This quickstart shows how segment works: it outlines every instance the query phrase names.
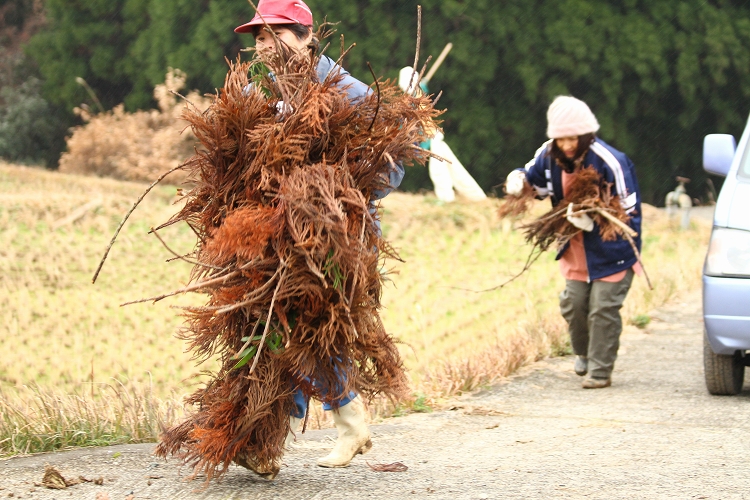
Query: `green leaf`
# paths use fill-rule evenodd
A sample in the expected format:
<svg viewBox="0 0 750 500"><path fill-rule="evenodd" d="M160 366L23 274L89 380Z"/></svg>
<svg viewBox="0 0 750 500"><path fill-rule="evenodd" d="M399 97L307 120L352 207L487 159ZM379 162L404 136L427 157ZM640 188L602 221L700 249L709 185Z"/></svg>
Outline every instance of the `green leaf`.
<svg viewBox="0 0 750 500"><path fill-rule="evenodd" d="M234 369L238 369L246 365L253 357L257 351L257 346L252 346L242 351L241 358L233 368Z"/></svg>
<svg viewBox="0 0 750 500"><path fill-rule="evenodd" d="M281 348L283 339L282 335L275 331L267 337L266 343L272 352L278 352Z"/></svg>
<svg viewBox="0 0 750 500"><path fill-rule="evenodd" d="M257 335L251 340L256 341L257 341L261 340L262 336L263 335ZM251 337L247 336L241 339L242 342L247 342L250 338Z"/></svg>

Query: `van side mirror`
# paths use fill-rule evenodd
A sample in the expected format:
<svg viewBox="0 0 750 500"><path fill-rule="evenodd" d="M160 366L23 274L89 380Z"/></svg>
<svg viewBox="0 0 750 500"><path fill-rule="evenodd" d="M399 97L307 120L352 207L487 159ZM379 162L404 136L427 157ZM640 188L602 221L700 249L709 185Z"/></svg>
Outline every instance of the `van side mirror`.
<svg viewBox="0 0 750 500"><path fill-rule="evenodd" d="M726 177L730 169L736 150L736 143L734 137L728 134L710 134L705 137L703 149L703 167L706 172L720 176Z"/></svg>

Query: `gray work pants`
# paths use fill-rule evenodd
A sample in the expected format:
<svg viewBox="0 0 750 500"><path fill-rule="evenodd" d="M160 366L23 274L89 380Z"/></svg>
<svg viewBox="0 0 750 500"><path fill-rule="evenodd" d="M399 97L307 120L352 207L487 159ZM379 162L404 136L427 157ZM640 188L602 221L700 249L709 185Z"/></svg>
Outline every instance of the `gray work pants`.
<svg viewBox="0 0 750 500"><path fill-rule="evenodd" d="M561 312L568 324L572 347L575 354L588 358L589 376L596 378L610 378L613 369L619 346L619 340L622 330L622 322L620 310L633 281L633 270L628 270L627 274L620 282L612 283L597 281L590 283L567 280L565 289L560 295L560 304Z"/></svg>

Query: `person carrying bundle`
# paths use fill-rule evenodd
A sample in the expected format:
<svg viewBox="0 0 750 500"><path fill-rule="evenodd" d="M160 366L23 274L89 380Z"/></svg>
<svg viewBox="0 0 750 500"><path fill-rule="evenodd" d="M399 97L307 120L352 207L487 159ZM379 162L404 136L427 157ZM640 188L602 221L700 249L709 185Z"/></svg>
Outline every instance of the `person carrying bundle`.
<svg viewBox="0 0 750 500"><path fill-rule="evenodd" d="M199 238L189 260L194 264L190 285L175 293L198 292L208 300L205 306L185 307L186 327L179 333L199 361L217 355L221 365L208 382L185 400L197 408L181 423L163 432L156 450L157 456L177 455L209 480L223 475L232 462L271 479L279 473L284 452L306 414L310 398L318 399L331 411L339 435L331 453L317 462L322 467L344 467L372 446L363 401L381 395L397 402L408 395L408 381L395 339L387 333L380 318L384 258L398 256L381 234L376 202L398 186L403 176L403 163L425 164L430 153L414 146L439 114L427 97L407 95L394 84L376 80L372 89L347 74L338 64L318 51L318 40L330 35L323 26L313 35L311 10L300 0L260 0L255 17L235 30L254 35L257 51L251 61L231 63L225 82L206 111L188 107L184 114L201 146L181 167L194 182L179 212L157 229L186 222Z"/></svg>
<svg viewBox="0 0 750 500"><path fill-rule="evenodd" d="M313 15L308 6L300 0L261 0L258 4L256 14L251 21L235 28L234 32L252 34L255 41L255 49L262 60L265 55L276 53L278 40L284 48L299 53L308 52L312 55L319 50L319 41L313 32ZM331 411L338 435L332 452L316 461L318 465L324 467L346 467L357 453L366 453L372 446L369 430L365 418L365 408L357 393L353 392L338 400L338 408L333 411L330 403L323 402L324 410ZM332 73L338 73L342 77L337 85L346 90L350 99L355 102L360 100L371 92L369 87L352 76L330 58L324 55L319 58L317 73L319 81L324 81ZM297 388L294 395L295 407L290 419L290 431L286 445L291 441L307 411L308 401L302 390ZM391 191L399 186L404 176L404 169L400 163L396 163L395 168L390 170L387 187L376 193L371 201L383 198ZM323 388L323 392L328 392L328 388Z"/></svg>
<svg viewBox="0 0 750 500"><path fill-rule="evenodd" d="M572 347L576 357L574 369L579 376L590 375L582 381L582 387L588 389L609 387L622 331L620 310L632 283L634 273L641 273L640 261L641 199L634 166L628 157L596 136L600 125L587 104L571 96L559 96L551 104L547 113L549 140L542 145L525 168L512 171L507 177L506 191L509 196L520 196L530 185L538 198L550 197L553 206L564 210L565 219L576 229L557 254L562 274L566 281L566 288L560 295L560 306L562 314L568 324ZM602 209L589 209L569 200L573 190L584 191L591 187L609 197L616 197L632 232L632 238L603 236L602 227L594 221ZM598 186L587 186L580 183L596 183Z"/></svg>

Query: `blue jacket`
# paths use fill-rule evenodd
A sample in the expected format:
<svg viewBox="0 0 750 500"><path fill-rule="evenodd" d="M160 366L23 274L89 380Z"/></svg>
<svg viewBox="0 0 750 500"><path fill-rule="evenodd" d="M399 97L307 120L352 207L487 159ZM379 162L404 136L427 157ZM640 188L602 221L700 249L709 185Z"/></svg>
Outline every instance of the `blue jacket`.
<svg viewBox="0 0 750 500"><path fill-rule="evenodd" d="M583 167L591 166L597 170L603 180L611 185L613 194L619 195L623 207L630 216L630 225L639 235L634 239L639 252L641 247L641 196L633 163L625 154L615 149L597 137L584 157ZM597 226L590 232L583 232L584 246L590 280L603 278L629 268L637 262L637 258L629 242L621 237L614 241L606 242L602 240ZM526 179L534 187L541 198L550 196L553 206L557 206L563 198L562 169L548 153L552 143L551 139L536 151L535 158L526 165ZM567 249L567 245L557 255L558 261Z"/></svg>
<svg viewBox="0 0 750 500"><path fill-rule="evenodd" d="M338 71L343 77L339 84L340 87L346 89L348 97L354 102L361 99L373 91L368 86L354 78L344 69L327 56L324 55L320 57L317 69L317 73L319 81L324 81L331 72ZM389 193L399 186L403 179L405 172L403 165L397 161L395 168L391 168L388 173L388 180L389 188L377 191L373 195L373 201L384 198Z"/></svg>

